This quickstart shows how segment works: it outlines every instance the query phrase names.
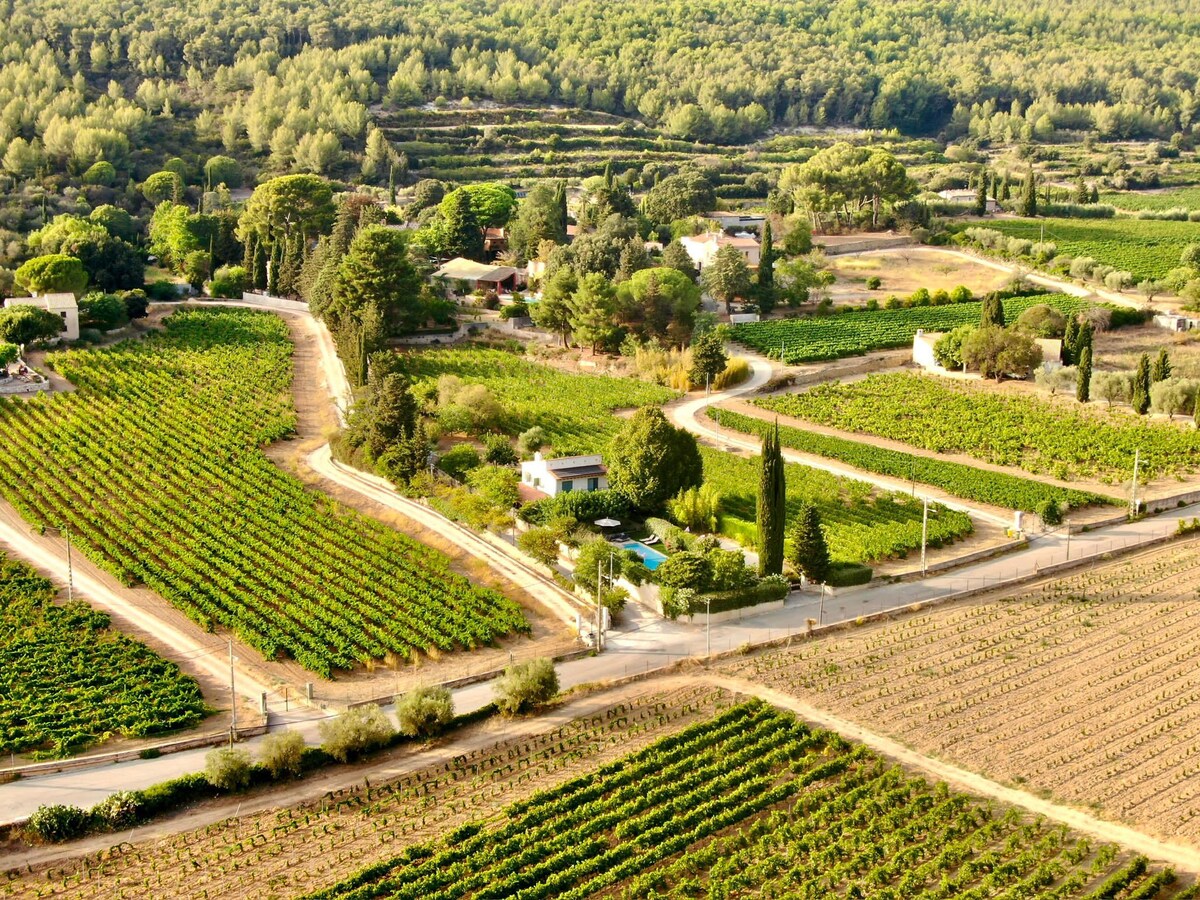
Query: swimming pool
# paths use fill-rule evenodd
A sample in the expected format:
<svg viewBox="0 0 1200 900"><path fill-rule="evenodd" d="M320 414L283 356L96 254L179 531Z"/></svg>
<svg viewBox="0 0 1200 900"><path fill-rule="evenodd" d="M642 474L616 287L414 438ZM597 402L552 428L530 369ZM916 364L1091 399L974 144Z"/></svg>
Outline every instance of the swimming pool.
<svg viewBox="0 0 1200 900"><path fill-rule="evenodd" d="M627 541L618 545L625 549L632 550L641 558L647 569L654 571L668 557L664 554L647 545L637 541Z"/></svg>

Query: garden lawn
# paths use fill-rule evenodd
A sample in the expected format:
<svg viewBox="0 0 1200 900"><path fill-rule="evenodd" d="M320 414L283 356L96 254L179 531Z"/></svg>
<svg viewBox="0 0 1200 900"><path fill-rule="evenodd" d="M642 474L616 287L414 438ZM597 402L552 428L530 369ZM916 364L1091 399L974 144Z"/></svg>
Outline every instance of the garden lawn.
<svg viewBox="0 0 1200 900"><path fill-rule="evenodd" d="M970 301L965 303L867 311L850 311L832 315L790 319L777 319L734 325L731 332L734 340L762 353L792 364L852 356L879 350L910 346L917 331L944 332L965 324L977 324L981 317L981 301ZM1025 310L1040 304L1051 305L1066 313L1078 311L1088 305L1076 298L1060 293L1005 299L1004 306L1007 321L1014 321Z"/></svg>
<svg viewBox="0 0 1200 900"><path fill-rule="evenodd" d="M0 752L7 754L34 750L37 757L60 757L102 742L113 735L142 737L194 726L209 713L197 683L146 646L109 628L109 617L81 602L54 606L54 585L26 566L0 554Z"/></svg>
<svg viewBox="0 0 1200 900"><path fill-rule="evenodd" d="M1143 220L1131 218L1097 219L1046 218L1042 219L997 219L986 222L983 226L1011 236L1037 241L1042 238L1056 245L1059 253L1075 258L1087 256L1119 270L1131 272L1136 281L1162 278L1172 269L1178 267L1182 251L1188 244L1200 242L1200 223L1173 221Z"/></svg>
<svg viewBox="0 0 1200 900"><path fill-rule="evenodd" d="M602 452L622 422L612 414L620 409L662 405L680 396L676 391L636 379L564 372L551 367L531 362L510 352L473 347L465 349L443 349L413 352L405 355L405 372L415 380L435 380L443 374L456 375L465 382L483 384L504 407L503 431L514 436L534 425L546 430L555 457Z"/></svg>
<svg viewBox="0 0 1200 900"><path fill-rule="evenodd" d="M874 562L905 555L921 546L923 503L907 494L877 491L869 483L844 478L803 465L785 463L788 521L790 525L806 501L817 506L833 559L845 562ZM705 480L722 494L721 532L750 546L756 538L756 501L761 469L761 456L748 458L702 446ZM930 507L928 543L931 548L941 546L973 533L973 524L967 515L935 504Z"/></svg>
<svg viewBox="0 0 1200 900"><path fill-rule="evenodd" d="M1200 437L1191 427L1143 419L1129 412L1054 403L1030 395L1006 392L1003 386L940 379L932 376L894 374L870 376L854 383L821 385L803 393L765 397L753 402L760 407L836 429L881 437L941 453L966 454L990 463L1051 475L1059 480L1094 479L1110 484L1120 484L1132 478L1135 452L1140 450L1140 476L1145 480L1191 473L1200 468Z"/></svg>

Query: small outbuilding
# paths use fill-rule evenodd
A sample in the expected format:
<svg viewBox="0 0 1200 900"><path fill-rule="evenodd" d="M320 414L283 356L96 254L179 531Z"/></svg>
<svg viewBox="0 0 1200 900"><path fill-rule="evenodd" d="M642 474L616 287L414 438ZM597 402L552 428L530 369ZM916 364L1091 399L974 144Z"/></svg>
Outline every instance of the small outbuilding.
<svg viewBox="0 0 1200 900"><path fill-rule="evenodd" d="M431 277L453 284L467 284L469 292L477 289L492 290L498 293L503 290L511 290L517 287L521 271L511 266L499 266L476 262L462 257L458 257L450 260L434 271Z"/></svg>

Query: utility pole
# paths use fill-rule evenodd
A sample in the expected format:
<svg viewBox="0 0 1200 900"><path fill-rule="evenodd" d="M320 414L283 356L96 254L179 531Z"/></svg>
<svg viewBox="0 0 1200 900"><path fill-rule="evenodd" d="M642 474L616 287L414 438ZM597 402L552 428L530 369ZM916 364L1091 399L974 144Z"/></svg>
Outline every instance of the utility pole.
<svg viewBox="0 0 1200 900"><path fill-rule="evenodd" d="M1137 493L1140 459L1140 447L1135 450L1135 459L1131 493L1130 510L1131 516L1136 516L1138 509Z"/></svg>
<svg viewBox="0 0 1200 900"><path fill-rule="evenodd" d="M922 540L921 549L921 563L922 577L925 577L927 570L926 562L927 548L928 508L928 498L923 496Z"/></svg>
<svg viewBox="0 0 1200 900"><path fill-rule="evenodd" d="M598 570L596 598L595 648L598 653L601 649L601 615L603 580L603 561L598 559Z"/></svg>
<svg viewBox="0 0 1200 900"><path fill-rule="evenodd" d="M234 660L232 638L228 638L230 679L231 713L230 738L230 749L232 749L235 740L237 725L236 702Z"/></svg>

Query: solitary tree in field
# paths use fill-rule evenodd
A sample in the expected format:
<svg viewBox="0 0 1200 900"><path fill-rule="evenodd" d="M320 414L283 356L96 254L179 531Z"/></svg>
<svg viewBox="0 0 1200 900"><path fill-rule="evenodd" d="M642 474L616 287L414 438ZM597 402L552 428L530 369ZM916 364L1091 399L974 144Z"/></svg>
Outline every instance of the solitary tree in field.
<svg viewBox="0 0 1200 900"><path fill-rule="evenodd" d="M745 295L750 286L750 275L748 266L741 252L731 245L726 245L718 250L713 261L703 272L703 280L708 292L715 298L724 302L727 314L732 312L731 305L735 297Z"/></svg>
<svg viewBox="0 0 1200 900"><path fill-rule="evenodd" d="M792 550L791 561L796 569L803 574L807 581L819 584L827 583L830 567L830 556L817 509L811 504L805 504L792 528Z"/></svg>
<svg viewBox="0 0 1200 900"><path fill-rule="evenodd" d="M1165 380L1171 376L1172 368L1166 348L1161 348L1151 370L1151 383L1157 383Z"/></svg>
<svg viewBox="0 0 1200 900"><path fill-rule="evenodd" d="M1076 396L1079 403L1087 403L1090 398L1090 385L1092 374L1092 350L1091 346L1085 346L1081 352L1077 369L1077 375Z"/></svg>
<svg viewBox="0 0 1200 900"><path fill-rule="evenodd" d="M729 361L719 334L715 329L699 335L692 347L692 365L689 377L693 384L708 386L725 368Z"/></svg>
<svg viewBox="0 0 1200 900"><path fill-rule="evenodd" d="M1134 379L1131 398L1132 408L1140 415L1145 415L1150 406L1151 366L1148 354L1141 354Z"/></svg>
<svg viewBox="0 0 1200 900"><path fill-rule="evenodd" d="M779 438L777 423L775 429L763 437L760 482L757 505L759 575L781 574L784 555L784 532L786 512L786 489L785 472Z"/></svg>
<svg viewBox="0 0 1200 900"><path fill-rule="evenodd" d="M611 487L625 496L636 509L651 512L661 509L668 500L683 490L700 484L703 478L703 463L695 437L690 433L672 425L659 408L647 407L639 410L613 438L606 456Z"/></svg>

